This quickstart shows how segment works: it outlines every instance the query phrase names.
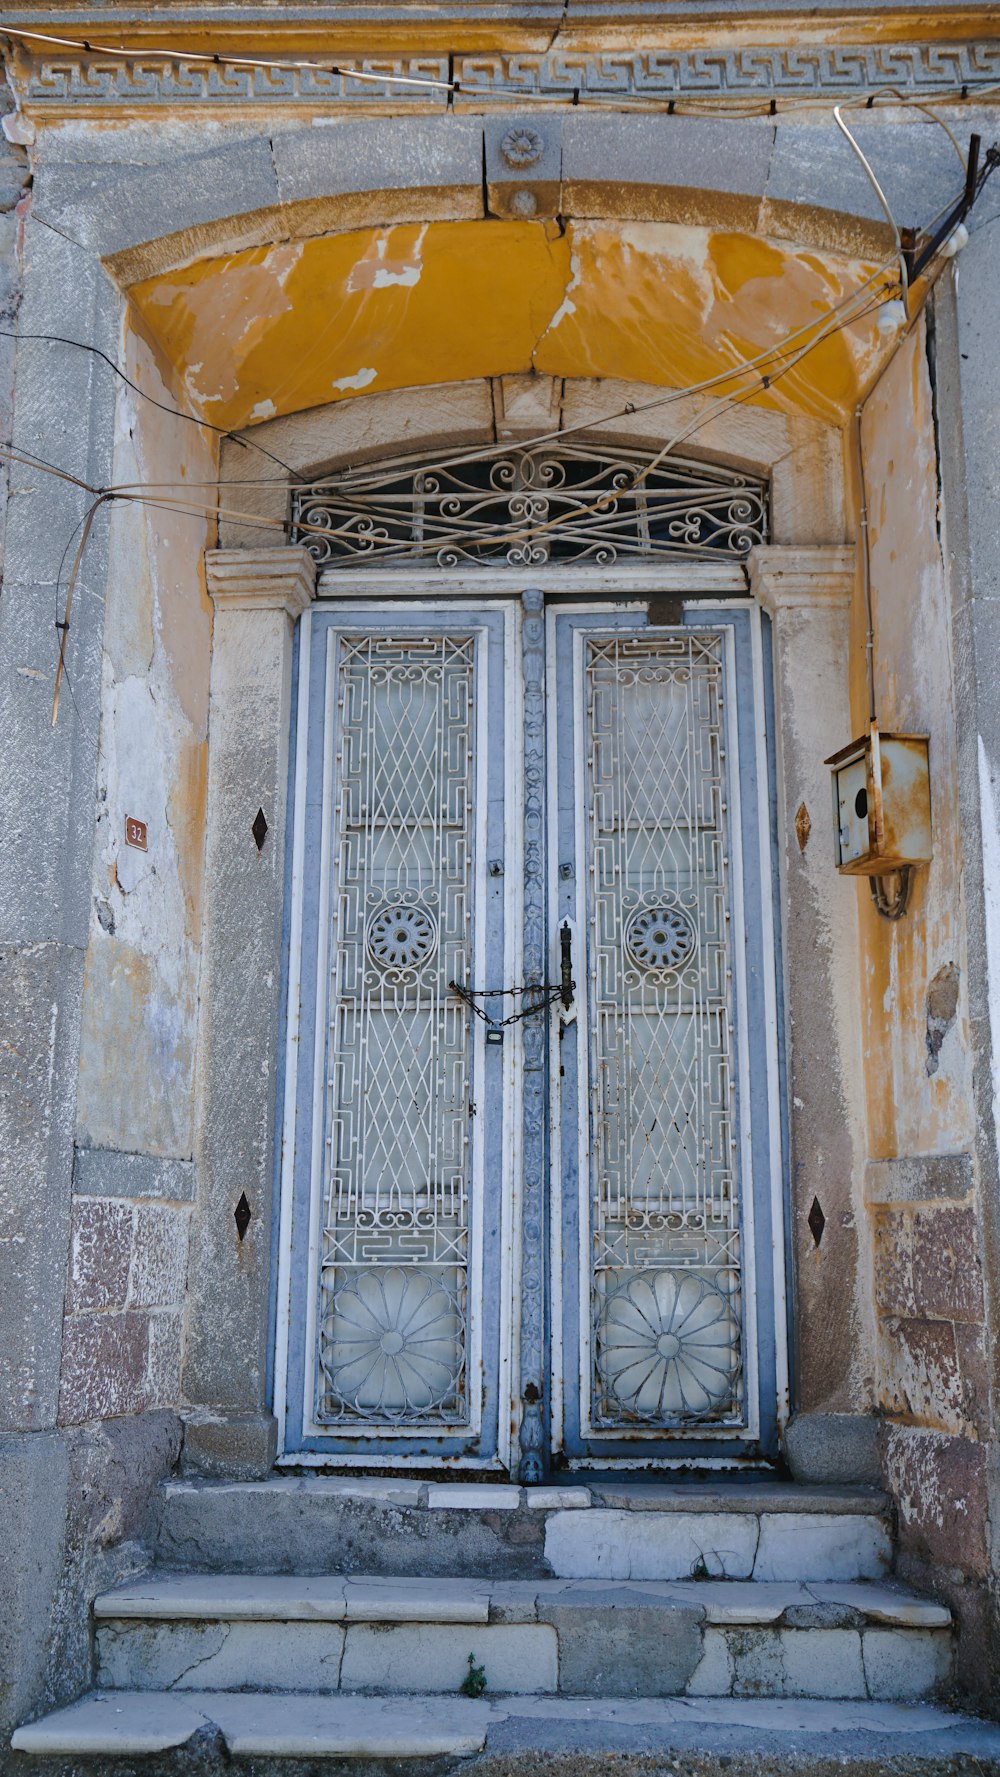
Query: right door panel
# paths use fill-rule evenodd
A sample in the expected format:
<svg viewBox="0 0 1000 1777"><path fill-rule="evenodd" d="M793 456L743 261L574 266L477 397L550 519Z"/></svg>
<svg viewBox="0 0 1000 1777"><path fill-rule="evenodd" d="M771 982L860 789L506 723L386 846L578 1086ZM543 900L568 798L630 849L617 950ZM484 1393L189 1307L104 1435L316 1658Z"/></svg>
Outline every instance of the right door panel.
<svg viewBox="0 0 1000 1777"><path fill-rule="evenodd" d="M784 1310L773 1286L782 1256L777 1007L762 655L758 613L733 607L695 610L680 626L650 627L639 612L562 612L551 619L554 726L554 923L573 926L576 1002L559 1031L553 1229L553 1317L554 1437L566 1458L580 1465L761 1459L775 1450Z"/></svg>

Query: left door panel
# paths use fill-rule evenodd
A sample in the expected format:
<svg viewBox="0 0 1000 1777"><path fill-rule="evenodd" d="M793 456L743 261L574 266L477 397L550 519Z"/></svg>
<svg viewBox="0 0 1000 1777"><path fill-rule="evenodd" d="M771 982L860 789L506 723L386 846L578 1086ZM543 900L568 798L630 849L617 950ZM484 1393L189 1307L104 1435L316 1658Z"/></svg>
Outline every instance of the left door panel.
<svg viewBox="0 0 1000 1777"><path fill-rule="evenodd" d="M507 1367L511 1185L504 1175L511 1144L503 1138L505 1046L485 1042L486 1028L449 984L471 988L508 979L511 931L504 852L509 710L507 613L409 605L315 610L305 621L300 649L276 1359L276 1408L286 1457L397 1466L447 1459L491 1467L503 1465L501 1391L509 1398Z"/></svg>

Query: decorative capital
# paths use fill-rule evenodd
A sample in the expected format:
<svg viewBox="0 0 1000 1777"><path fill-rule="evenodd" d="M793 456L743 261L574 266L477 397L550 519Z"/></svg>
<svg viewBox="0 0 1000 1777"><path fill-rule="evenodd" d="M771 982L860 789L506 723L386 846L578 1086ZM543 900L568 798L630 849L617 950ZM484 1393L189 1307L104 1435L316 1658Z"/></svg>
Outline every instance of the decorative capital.
<svg viewBox="0 0 1000 1777"><path fill-rule="evenodd" d="M287 545L278 548L219 549L206 551L206 574L208 590L217 609L238 610L283 610L293 622L315 598L316 563L306 547L301 545Z"/></svg>
<svg viewBox="0 0 1000 1777"><path fill-rule="evenodd" d="M759 604L773 617L781 610L806 607L847 608L851 601L855 577L856 552L853 544L810 547L760 545L750 551L748 559L751 592Z"/></svg>

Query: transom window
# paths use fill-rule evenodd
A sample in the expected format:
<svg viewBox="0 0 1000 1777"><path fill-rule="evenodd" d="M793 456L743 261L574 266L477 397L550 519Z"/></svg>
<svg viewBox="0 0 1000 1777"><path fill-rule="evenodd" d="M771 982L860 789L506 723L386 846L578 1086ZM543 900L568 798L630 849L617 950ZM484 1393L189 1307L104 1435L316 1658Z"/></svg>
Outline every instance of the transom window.
<svg viewBox="0 0 1000 1777"><path fill-rule="evenodd" d="M360 558L386 566L422 563L446 569L504 565L526 567L552 561L586 561L599 566L639 557L740 558L769 537L767 482L672 456L653 467L654 453L529 445L478 455L456 452L446 459L404 458L358 468L294 489L292 507L293 539L306 545L322 569L351 566Z"/></svg>

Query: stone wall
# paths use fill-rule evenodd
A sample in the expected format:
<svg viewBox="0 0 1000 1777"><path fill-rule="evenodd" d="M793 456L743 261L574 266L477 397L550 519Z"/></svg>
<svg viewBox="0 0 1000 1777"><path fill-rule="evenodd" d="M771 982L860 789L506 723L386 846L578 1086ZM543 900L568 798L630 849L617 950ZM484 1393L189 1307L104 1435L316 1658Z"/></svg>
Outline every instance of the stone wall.
<svg viewBox="0 0 1000 1777"><path fill-rule="evenodd" d="M172 1152L150 1139L150 1080L170 1046L160 1017L158 1042L142 1051L134 1038L143 1021L122 1018L88 964L88 929L106 934L117 913L107 880L93 893L92 866L108 798L109 772L96 773L108 547L107 519L98 518L77 588L58 722L52 723L53 685L66 580L65 550L90 500L84 490L4 460L0 473L3 580L0 589L0 694L5 822L0 910L0 966L4 1027L0 1050L0 1261L3 1265L4 1361L0 1383L0 1512L6 1547L0 1570L0 1730L84 1689L92 1679L88 1607L95 1593L143 1566L148 1515L157 1481L178 1461L180 1338L191 1178L191 1058L183 1130ZM34 218L34 131L2 87L0 97L6 128L0 147L0 329L20 318L24 333L88 341L116 357L120 344L120 301L109 280L76 243ZM18 346L0 337L0 437L98 486L112 480L116 405L113 373L88 354L51 340L23 337ZM101 1053L127 1099L132 1131L149 1156L74 1151L81 1065L81 1011L98 999L108 1020L83 1047L84 1075ZM147 947L170 969L163 917L146 919ZM141 559L132 537L120 586L129 601ZM171 751L146 723L150 749L170 764ZM154 701L158 686L154 647L143 664ZM204 708L193 739L204 748ZM157 1025L157 1008L145 994L146 1015ZM189 839L200 860L200 835Z"/></svg>
<svg viewBox="0 0 1000 1777"><path fill-rule="evenodd" d="M882 1424L880 1442L884 1480L898 1506L900 1574L938 1592L954 1609L960 1628L960 1681L983 1704L991 1561L987 1481L991 1430L988 1315L984 1275L984 1202L975 1113L967 924L971 835L960 799L961 702L943 540L950 508L940 501L936 342L932 305L930 337L923 321L903 344L863 409L862 438L869 510L877 710L881 729L930 735L933 861L914 875L908 914L896 924L880 919L861 887L862 1000L870 1157L864 1191L876 1322L874 1396ZM867 691L855 674L856 728L865 725Z"/></svg>

